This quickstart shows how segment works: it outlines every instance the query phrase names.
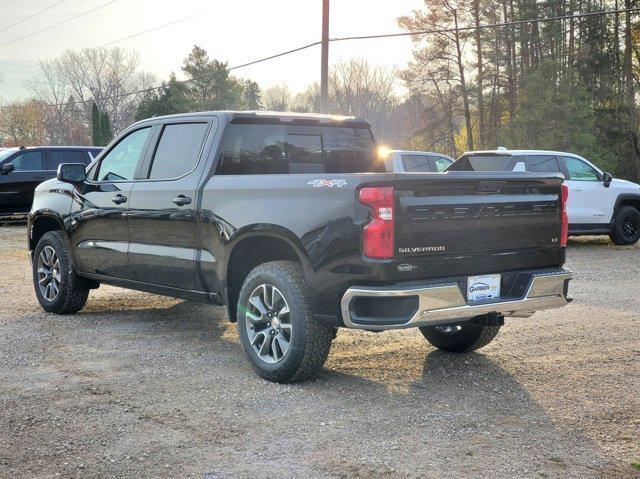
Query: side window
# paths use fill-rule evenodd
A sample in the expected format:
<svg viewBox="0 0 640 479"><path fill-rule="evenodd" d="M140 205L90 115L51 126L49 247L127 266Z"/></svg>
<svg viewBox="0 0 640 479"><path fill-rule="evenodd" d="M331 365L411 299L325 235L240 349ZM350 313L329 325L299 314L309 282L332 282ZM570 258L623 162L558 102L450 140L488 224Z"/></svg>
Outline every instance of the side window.
<svg viewBox="0 0 640 479"><path fill-rule="evenodd" d="M552 172L559 173L560 171L559 165L557 160L555 156L545 155L538 155L534 156L527 156L525 159L526 170L530 172Z"/></svg>
<svg viewBox="0 0 640 479"><path fill-rule="evenodd" d="M22 153L15 157L10 161L15 167L15 171L40 171L44 169L42 157L42 153L39 151L28 151L23 153Z"/></svg>
<svg viewBox="0 0 640 479"><path fill-rule="evenodd" d="M151 127L147 127L135 131L120 140L118 144L104 157L100 163L96 179L98 181L132 180L138 163L141 159L145 143L151 131Z"/></svg>
<svg viewBox="0 0 640 479"><path fill-rule="evenodd" d="M433 171L432 162L432 157L425 155L419 155L403 154L401 158L402 159L403 169L406 172L429 172Z"/></svg>
<svg viewBox="0 0 640 479"><path fill-rule="evenodd" d="M227 126L221 151L217 173L223 175L260 174L333 173L384 172L385 166L383 161L378 160L372 135L368 128L351 128L334 126L250 124L235 123Z"/></svg>
<svg viewBox="0 0 640 479"><path fill-rule="evenodd" d="M527 171L524 161L517 161L514 166L512 171L517 172L525 172Z"/></svg>
<svg viewBox="0 0 640 479"><path fill-rule="evenodd" d="M48 150L46 153L46 158L47 170L57 170L59 164L66 163L86 163L85 155L84 152L77 150Z"/></svg>
<svg viewBox="0 0 640 479"><path fill-rule="evenodd" d="M182 124L169 124L164 127L153 158L149 179L172 179L180 177L192 171L196 166L207 129L207 123L186 123Z"/></svg>
<svg viewBox="0 0 640 479"><path fill-rule="evenodd" d="M581 160L573 157L563 157L569 174L569 179L573 181L590 181L594 182L599 181L599 175L593 168Z"/></svg>
<svg viewBox="0 0 640 479"><path fill-rule="evenodd" d="M445 171L448 166L452 164L452 161L446 158L435 156L437 157L433 157L435 162L435 165L437 172L441 172Z"/></svg>

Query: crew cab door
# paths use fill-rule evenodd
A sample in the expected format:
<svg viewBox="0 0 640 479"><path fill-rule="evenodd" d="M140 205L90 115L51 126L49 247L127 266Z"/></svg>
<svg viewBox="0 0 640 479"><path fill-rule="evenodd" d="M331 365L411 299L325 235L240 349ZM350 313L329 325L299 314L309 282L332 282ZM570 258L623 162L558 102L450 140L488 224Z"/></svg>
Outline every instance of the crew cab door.
<svg viewBox="0 0 640 479"><path fill-rule="evenodd" d="M139 174L150 140L153 135L153 127L147 126L132 131L118 141L88 173L89 179L76 190L71 213L71 236L76 264L81 272L108 276L118 278L130 278L130 272L127 256L129 237L127 214L132 189L135 179Z"/></svg>
<svg viewBox="0 0 640 479"><path fill-rule="evenodd" d="M215 120L190 121L175 122L159 125L159 134L151 153L145 161L140 180L135 183L132 188L129 216L130 241L128 255L133 279L147 283L189 290L195 289L195 265L198 258L196 247L197 203L197 188L204 169L203 148L208 131L214 127Z"/></svg>
<svg viewBox="0 0 640 479"><path fill-rule="evenodd" d="M11 172L0 177L0 213L28 212L31 207L33 200L34 190L38 184L47 179L45 173L43 156L40 150L25 150L16 154L2 163L2 165L9 164L13 164L15 169Z"/></svg>
<svg viewBox="0 0 640 479"><path fill-rule="evenodd" d="M608 224L611 218L612 208L612 189L604 187L603 179L599 172L584 161L575 157L564 156L560 158L564 163L566 174L565 184L569 187L569 196L567 206L567 211L570 225Z"/></svg>

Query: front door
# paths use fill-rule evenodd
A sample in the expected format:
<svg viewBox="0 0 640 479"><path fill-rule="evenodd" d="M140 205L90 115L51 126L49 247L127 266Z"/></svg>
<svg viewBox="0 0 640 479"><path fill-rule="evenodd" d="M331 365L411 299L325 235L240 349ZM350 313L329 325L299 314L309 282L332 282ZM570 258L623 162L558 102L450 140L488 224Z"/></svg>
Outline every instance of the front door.
<svg viewBox="0 0 640 479"><path fill-rule="evenodd" d="M0 213L29 212L33 201L34 190L38 184L47 179L43 157L41 151L35 150L25 150L2 163L4 164L13 164L15 169L11 172L5 175L0 176Z"/></svg>
<svg viewBox="0 0 640 479"><path fill-rule="evenodd" d="M192 122L162 124L154 154L147 158L140 180L134 184L131 194L129 217L130 240L128 256L134 280L175 288L193 290L195 285L197 198L197 187L204 168L203 147L211 122Z"/></svg>
<svg viewBox="0 0 640 479"><path fill-rule="evenodd" d="M152 127L146 127L132 131L120 140L89 173L90 180L74 189L76 195L71 214L71 237L76 264L79 271L119 278L129 278L131 274L127 257L129 234L127 216L133 184L140 168L151 137Z"/></svg>
<svg viewBox="0 0 640 479"><path fill-rule="evenodd" d="M576 157L563 157L568 176L565 182L569 190L567 209L569 225L585 225L608 224L610 220L611 198L611 189L605 187L602 179L599 173L587 163Z"/></svg>

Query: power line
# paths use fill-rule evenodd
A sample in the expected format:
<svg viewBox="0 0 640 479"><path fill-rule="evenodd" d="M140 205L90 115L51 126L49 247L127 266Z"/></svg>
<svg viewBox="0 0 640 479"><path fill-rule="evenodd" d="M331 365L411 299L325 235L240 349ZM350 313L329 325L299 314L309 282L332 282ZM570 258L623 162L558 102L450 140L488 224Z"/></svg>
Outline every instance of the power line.
<svg viewBox="0 0 640 479"><path fill-rule="evenodd" d="M40 14L62 3L67 0L61 0L51 5L30 15L16 22L1 29L0 28L0 33L5 31L30 19L35 17Z"/></svg>
<svg viewBox="0 0 640 479"><path fill-rule="evenodd" d="M99 48L104 47L126 40L133 38L155 31L189 20L195 17L198 14L194 14L187 17L182 18L169 23L164 24L141 32L137 33L112 41L102 44L94 48Z"/></svg>
<svg viewBox="0 0 640 479"><path fill-rule="evenodd" d="M0 44L0 47L3 47L25 39L68 22L103 8L119 0L111 0L91 9L66 19L52 25L48 26L36 31L10 41Z"/></svg>
<svg viewBox="0 0 640 479"><path fill-rule="evenodd" d="M525 24L538 23L575 18L580 18L603 15L640 12L640 7L634 8L602 11L526 20L453 28L384 34L355 36L331 38L329 42L385 38L446 33L492 28L521 25ZM229 67L225 70L229 71L253 65L300 51L308 49L321 44L321 41L317 41L308 44L235 66ZM103 100L116 99L138 94L147 93L165 88L166 85L158 85L160 86L151 87L101 98ZM48 107L56 107L72 104L93 102L95 99L85 100L74 100L63 103L45 104L41 106ZM208 78L216 74L212 73L184 80L177 81L173 84L184 84ZM105 6L118 0L112 0L102 6Z"/></svg>
<svg viewBox="0 0 640 479"><path fill-rule="evenodd" d="M563 15L552 17L496 23L454 28L427 30L423 30L408 32L354 36L341 37L329 39L333 42L385 38L422 35L446 33L468 31L502 27L517 26L535 23L541 23L576 18L582 18L602 15L626 13L635 13L640 11L640 7L626 9L612 10Z"/></svg>

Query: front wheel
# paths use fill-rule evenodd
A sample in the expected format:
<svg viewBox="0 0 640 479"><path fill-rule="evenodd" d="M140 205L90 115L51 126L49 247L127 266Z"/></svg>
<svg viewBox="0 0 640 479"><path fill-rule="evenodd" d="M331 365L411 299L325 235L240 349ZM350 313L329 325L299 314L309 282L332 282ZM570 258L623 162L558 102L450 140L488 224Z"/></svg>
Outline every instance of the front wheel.
<svg viewBox="0 0 640 479"><path fill-rule="evenodd" d="M419 327L420 331L430 344L443 351L460 353L469 352L485 346L491 342L498 333L501 327L500 325L490 325L477 323L472 321L451 325L442 325Z"/></svg>
<svg viewBox="0 0 640 479"><path fill-rule="evenodd" d="M243 283L239 296L237 308L237 322L238 332L244 349L257 373L267 380L278 382L295 382L313 378L319 373L329 353L334 332L333 327L314 318L302 269L297 263L286 261L276 261L259 265L251 271Z"/></svg>
<svg viewBox="0 0 640 479"><path fill-rule="evenodd" d="M619 245L630 245L636 243L640 238L640 211L632 206L623 206L618 212L614 220L610 237L614 244Z"/></svg>
<svg viewBox="0 0 640 479"><path fill-rule="evenodd" d="M44 311L60 314L73 314L82 309L88 299L89 289L80 286L72 268L68 247L63 234L59 231L52 231L44 234L35 248L32 265L33 271L33 280L36 296Z"/></svg>

